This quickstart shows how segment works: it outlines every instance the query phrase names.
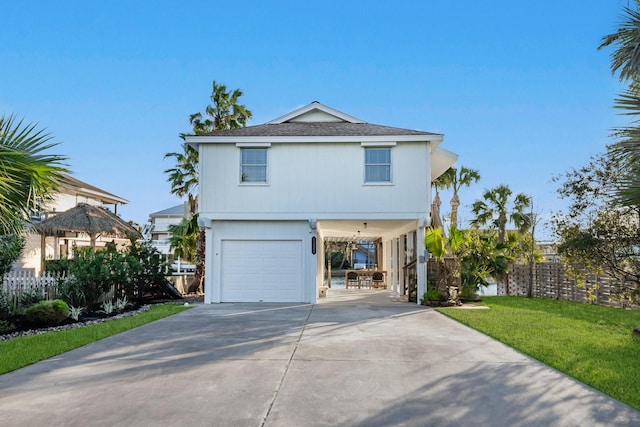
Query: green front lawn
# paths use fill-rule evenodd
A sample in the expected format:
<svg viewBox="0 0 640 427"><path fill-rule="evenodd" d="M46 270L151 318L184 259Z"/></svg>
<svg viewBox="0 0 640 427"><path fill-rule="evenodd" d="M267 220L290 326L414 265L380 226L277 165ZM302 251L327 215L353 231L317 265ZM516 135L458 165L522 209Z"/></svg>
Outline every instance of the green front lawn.
<svg viewBox="0 0 640 427"><path fill-rule="evenodd" d="M190 308L185 306L172 304L152 305L149 310L129 317L111 320L101 323L78 328L59 331L54 331L41 334L18 337L5 341L0 341L0 374L6 373L102 339L180 312Z"/></svg>
<svg viewBox="0 0 640 427"><path fill-rule="evenodd" d="M511 297L483 297L482 304L488 306L490 310L449 308L440 308L438 311L496 339L600 391L640 410L640 337L633 333L633 328L640 325L640 311L537 298Z"/></svg>

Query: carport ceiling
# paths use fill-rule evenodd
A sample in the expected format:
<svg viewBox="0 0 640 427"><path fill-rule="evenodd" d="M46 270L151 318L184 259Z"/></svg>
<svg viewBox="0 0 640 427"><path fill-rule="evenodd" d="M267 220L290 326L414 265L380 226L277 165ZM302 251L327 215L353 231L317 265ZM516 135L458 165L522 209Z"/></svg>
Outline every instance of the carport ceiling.
<svg viewBox="0 0 640 427"><path fill-rule="evenodd" d="M386 239L395 238L410 231L416 230L417 224L417 220L318 220L318 228L323 238L328 241L372 241L379 238Z"/></svg>

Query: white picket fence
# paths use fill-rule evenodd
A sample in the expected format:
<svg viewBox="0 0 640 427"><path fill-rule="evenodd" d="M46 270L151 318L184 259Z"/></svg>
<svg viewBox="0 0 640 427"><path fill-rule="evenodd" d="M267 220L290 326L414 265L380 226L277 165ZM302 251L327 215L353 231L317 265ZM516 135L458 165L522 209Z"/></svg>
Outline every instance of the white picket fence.
<svg viewBox="0 0 640 427"><path fill-rule="evenodd" d="M5 274L2 278L1 290L10 300L19 301L24 294L38 293L44 299L54 299L58 297L58 283L62 277L60 275L48 273L48 272L38 276L29 271L14 271Z"/></svg>

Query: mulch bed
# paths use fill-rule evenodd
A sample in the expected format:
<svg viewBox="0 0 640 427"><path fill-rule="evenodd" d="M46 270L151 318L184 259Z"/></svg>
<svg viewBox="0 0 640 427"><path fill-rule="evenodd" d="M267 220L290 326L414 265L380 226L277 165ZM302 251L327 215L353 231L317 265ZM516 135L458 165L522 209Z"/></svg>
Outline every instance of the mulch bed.
<svg viewBox="0 0 640 427"><path fill-rule="evenodd" d="M109 320L127 317L149 310L149 304L133 306L124 311L108 315L104 313L96 312L90 312L79 316L79 320L76 321L68 317L60 324L55 326L44 328L36 328L27 321L26 316L12 316L7 320L15 326L15 330L9 333L0 335L0 341L4 341L15 337L39 334L52 331L57 331L76 328L99 323Z"/></svg>

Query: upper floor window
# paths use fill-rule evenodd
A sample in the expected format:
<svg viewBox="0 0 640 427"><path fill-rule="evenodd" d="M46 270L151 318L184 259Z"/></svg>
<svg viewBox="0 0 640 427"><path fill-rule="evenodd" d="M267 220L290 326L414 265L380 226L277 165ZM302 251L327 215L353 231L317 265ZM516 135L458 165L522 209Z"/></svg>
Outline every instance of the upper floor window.
<svg viewBox="0 0 640 427"><path fill-rule="evenodd" d="M365 148L365 182L370 183L377 183L375 182L387 183L391 183L391 148Z"/></svg>
<svg viewBox="0 0 640 427"><path fill-rule="evenodd" d="M241 183L267 183L267 148L241 148Z"/></svg>

